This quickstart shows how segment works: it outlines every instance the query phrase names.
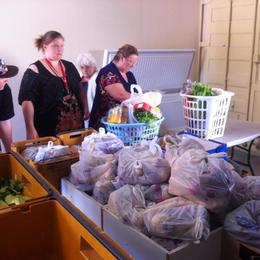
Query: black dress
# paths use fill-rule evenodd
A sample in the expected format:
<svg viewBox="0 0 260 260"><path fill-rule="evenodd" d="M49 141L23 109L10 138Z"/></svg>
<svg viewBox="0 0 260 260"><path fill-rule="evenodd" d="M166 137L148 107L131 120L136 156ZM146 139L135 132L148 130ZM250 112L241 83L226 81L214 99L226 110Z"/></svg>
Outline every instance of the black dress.
<svg viewBox="0 0 260 260"><path fill-rule="evenodd" d="M110 96L106 90L106 86L117 83L121 83L126 91L130 93L130 87L132 84L136 84L136 80L132 72L128 71L126 74L128 81L125 80L116 66L113 62L111 62L99 71L96 81L96 94L94 99L93 106L91 111L89 123L89 127L91 127L97 130L100 127L104 127L101 121L102 117L106 116L109 109L121 103Z"/></svg>
<svg viewBox="0 0 260 260"><path fill-rule="evenodd" d="M3 90L0 91L0 121L4 121L10 119L14 116L14 110L12 96L10 87L6 84Z"/></svg>
<svg viewBox="0 0 260 260"><path fill-rule="evenodd" d="M60 132L81 128L84 126L82 104L80 102L80 95L79 91L81 78L75 66L70 62L62 60L66 72L69 92L69 100L66 99L68 93L61 78L54 75L47 70L39 60L33 64L37 66L39 73L36 73L30 69L27 69L24 74L21 84L18 100L20 105L21 105L23 101L32 101L34 108L34 124L39 136L41 137L46 136L53 136Z"/></svg>

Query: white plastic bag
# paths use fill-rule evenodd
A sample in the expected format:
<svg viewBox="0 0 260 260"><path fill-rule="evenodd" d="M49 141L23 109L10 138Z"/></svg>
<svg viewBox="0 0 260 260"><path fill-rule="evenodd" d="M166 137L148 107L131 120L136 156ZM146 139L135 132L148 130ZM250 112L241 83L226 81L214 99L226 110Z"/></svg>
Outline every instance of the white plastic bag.
<svg viewBox="0 0 260 260"><path fill-rule="evenodd" d="M121 221L134 227L140 230L143 230L144 226L142 212L145 207L145 201L140 185L133 186L129 185L126 185L111 193L109 198L108 203L109 210L117 216Z"/></svg>
<svg viewBox="0 0 260 260"><path fill-rule="evenodd" d="M222 160L223 153L211 154L201 150L195 149L190 149L183 153L171 166L171 177L169 183L169 193L183 197L197 203L201 204L211 211L218 213L231 209L234 205L238 206L240 202L239 201L241 197L242 197L246 187L243 183L242 178L236 173L231 165L223 159Z"/></svg>
<svg viewBox="0 0 260 260"><path fill-rule="evenodd" d="M132 184L152 185L153 184L162 183L168 180L170 176L170 168L169 164L163 157L162 152L159 146L155 141L151 141L150 143L146 143L130 147L126 147L120 151L119 155L118 164L118 175L125 183Z"/></svg>
<svg viewBox="0 0 260 260"><path fill-rule="evenodd" d="M179 197L175 197L164 201L155 205L150 208L145 210L143 213L144 222L149 234L164 238L187 240L195 241L203 239L207 239L210 233L209 227L207 210L202 206L197 204L193 204L192 202L185 199Z"/></svg>

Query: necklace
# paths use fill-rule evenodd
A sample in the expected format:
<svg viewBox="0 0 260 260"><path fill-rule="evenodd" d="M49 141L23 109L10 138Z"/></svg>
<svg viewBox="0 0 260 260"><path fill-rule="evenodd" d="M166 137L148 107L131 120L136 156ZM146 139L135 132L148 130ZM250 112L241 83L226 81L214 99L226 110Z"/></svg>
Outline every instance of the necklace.
<svg viewBox="0 0 260 260"><path fill-rule="evenodd" d="M67 76L61 61L59 61L59 64L58 62L62 75L62 77L60 77L57 71L52 64L49 59L46 58L44 59L46 63L54 74L58 77L62 79L65 89L69 92L67 78Z"/></svg>

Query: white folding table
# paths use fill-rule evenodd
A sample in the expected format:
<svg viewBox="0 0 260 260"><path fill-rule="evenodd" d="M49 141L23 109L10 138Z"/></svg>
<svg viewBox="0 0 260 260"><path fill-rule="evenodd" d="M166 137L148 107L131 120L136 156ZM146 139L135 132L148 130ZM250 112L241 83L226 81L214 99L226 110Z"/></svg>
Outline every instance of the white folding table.
<svg viewBox="0 0 260 260"><path fill-rule="evenodd" d="M233 160L239 164L249 167L252 174L253 175L255 175L251 163L251 149L255 139L259 137L260 137L260 123L258 123L228 118L227 121L225 131L223 137L215 138L213 140L227 145L227 148L231 148L231 159L233 158L234 154L234 148L237 147L247 152L247 162L243 162L239 160ZM176 128L173 130L177 132L181 132L186 129L184 128L186 127L178 127L180 128ZM246 142L250 142L248 148L241 145Z"/></svg>
<svg viewBox="0 0 260 260"><path fill-rule="evenodd" d="M242 165L248 166L250 169L253 176L254 172L251 163L251 149L255 139L259 137L260 137L260 123L251 122L247 121L240 120L228 118L227 121L224 136L219 138L215 138L214 140L226 144L228 148L231 148L231 158L233 157L234 153L234 147L238 147L243 150L247 152L247 163L239 161L235 161ZM247 142L249 142L249 144L248 148L240 145Z"/></svg>

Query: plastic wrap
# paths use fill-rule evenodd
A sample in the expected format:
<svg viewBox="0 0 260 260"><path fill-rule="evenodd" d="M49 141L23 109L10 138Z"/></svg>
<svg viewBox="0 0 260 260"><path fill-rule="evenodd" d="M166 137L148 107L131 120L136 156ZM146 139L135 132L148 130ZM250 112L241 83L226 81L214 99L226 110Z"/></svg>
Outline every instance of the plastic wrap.
<svg viewBox="0 0 260 260"><path fill-rule="evenodd" d="M149 234L164 238L187 240L195 241L203 239L207 239L210 233L207 210L203 206L195 204L185 199L178 197L172 198L160 203L155 205L150 208L145 210L143 213L144 222Z"/></svg>
<svg viewBox="0 0 260 260"><path fill-rule="evenodd" d="M224 224L224 229L231 235L236 239L241 241L249 245L251 245L257 248L260 248L260 201L252 200L247 202L227 215Z"/></svg>
<svg viewBox="0 0 260 260"><path fill-rule="evenodd" d="M104 205L107 204L110 195L115 189L115 188L113 184L110 180L103 179L96 181L93 191L93 195L94 199L98 201L99 202Z"/></svg>
<svg viewBox="0 0 260 260"><path fill-rule="evenodd" d="M132 184L136 184L149 185L153 184L162 183L168 180L170 176L170 168L169 164L163 157L162 152L159 145L151 142L150 145L139 145L131 147L127 147L121 150L119 154L118 165L118 175L125 183Z"/></svg>
<svg viewBox="0 0 260 260"><path fill-rule="evenodd" d="M139 185L134 186L126 185L111 193L109 198L108 203L109 210L117 216L121 221L134 227L140 230L143 230L144 226L143 220L142 211L145 207L145 200L141 189Z"/></svg>
<svg viewBox="0 0 260 260"><path fill-rule="evenodd" d="M217 213L232 209L233 205L238 206L245 201L238 201L243 198L246 187L241 177L236 173L231 165L223 159L218 157L222 157L221 153L208 155L205 151L194 149L190 149L181 155L173 164L171 168L171 177L169 183L169 191L171 194L181 196L195 202L203 205L208 209Z"/></svg>

